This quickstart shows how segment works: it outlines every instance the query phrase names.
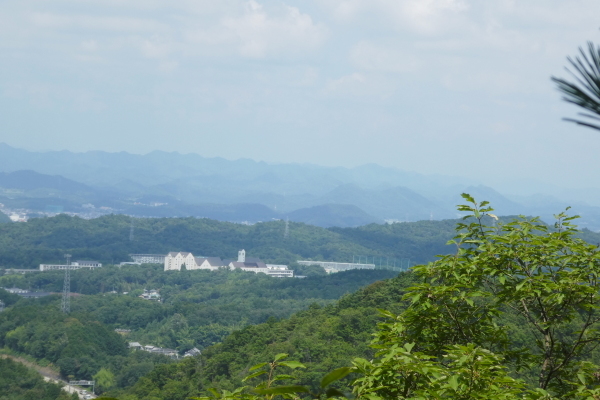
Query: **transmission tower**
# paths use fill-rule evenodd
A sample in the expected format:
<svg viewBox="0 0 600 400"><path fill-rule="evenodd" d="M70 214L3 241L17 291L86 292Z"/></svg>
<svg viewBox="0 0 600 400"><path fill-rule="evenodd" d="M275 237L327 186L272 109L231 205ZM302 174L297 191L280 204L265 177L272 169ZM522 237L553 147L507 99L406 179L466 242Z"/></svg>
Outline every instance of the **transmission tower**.
<svg viewBox="0 0 600 400"><path fill-rule="evenodd" d="M285 222L284 239L287 239L289 236L289 217L287 217Z"/></svg>
<svg viewBox="0 0 600 400"><path fill-rule="evenodd" d="M131 218L130 231L129 236L129 240L132 241L134 240L134 220L135 219Z"/></svg>
<svg viewBox="0 0 600 400"><path fill-rule="evenodd" d="M70 268L70 262L71 254L65 254L66 261L66 265L64 278L63 291L62 297L61 308L63 312L68 314L70 311Z"/></svg>

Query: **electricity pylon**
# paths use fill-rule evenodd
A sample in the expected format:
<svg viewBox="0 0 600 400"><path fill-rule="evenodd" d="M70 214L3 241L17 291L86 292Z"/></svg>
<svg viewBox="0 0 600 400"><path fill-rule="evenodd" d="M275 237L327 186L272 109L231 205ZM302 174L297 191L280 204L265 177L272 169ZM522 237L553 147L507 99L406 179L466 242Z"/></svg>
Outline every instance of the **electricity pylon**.
<svg viewBox="0 0 600 400"><path fill-rule="evenodd" d="M70 262L71 254L65 254L65 258L67 259L64 278L63 290L61 306L62 311L67 314L70 313Z"/></svg>

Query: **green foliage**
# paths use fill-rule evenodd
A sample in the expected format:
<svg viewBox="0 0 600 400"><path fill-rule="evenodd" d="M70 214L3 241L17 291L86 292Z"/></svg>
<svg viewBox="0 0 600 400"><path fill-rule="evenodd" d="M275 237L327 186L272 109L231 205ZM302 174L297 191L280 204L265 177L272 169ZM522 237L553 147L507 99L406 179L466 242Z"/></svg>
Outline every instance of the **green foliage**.
<svg viewBox="0 0 600 400"><path fill-rule="evenodd" d="M0 358L0 400L28 400L32 399L41 400L76 400L78 395L70 395L61 389L59 385L54 383L44 382L43 378L35 371L29 369L23 365L8 358Z"/></svg>
<svg viewBox="0 0 600 400"><path fill-rule="evenodd" d="M328 275L324 268L318 265L302 265L294 263L289 267L294 270L295 276L305 276L309 277L314 276L323 276Z"/></svg>
<svg viewBox="0 0 600 400"><path fill-rule="evenodd" d="M112 329L92 318L89 314L78 312L66 315L58 311L58 299L53 303L46 305L33 303L29 301L20 302L11 308L0 314L0 344L15 352L27 354L38 360L40 364L51 364L56 366L64 378L82 379L86 380L97 379L100 391L115 387L125 387L133 385L140 377L148 373L155 365L172 362L170 358L145 352L130 352L123 338Z"/></svg>
<svg viewBox="0 0 600 400"><path fill-rule="evenodd" d="M109 389L115 385L115 377L113 373L109 370L105 368L101 368L93 377L98 387L101 391L105 391Z"/></svg>
<svg viewBox="0 0 600 400"><path fill-rule="evenodd" d="M5 290L0 288L0 301L1 301L6 305L4 306L9 306L14 304L21 298L18 295L10 293Z"/></svg>
<svg viewBox="0 0 600 400"><path fill-rule="evenodd" d="M75 291L92 294L98 293L101 288L129 291L129 295L109 294L77 297L72 300L72 311L79 313L86 313L89 317L114 327L134 330L129 340L176 349L183 352L195 347L203 348L219 342L232 331L250 324L262 323L273 317L284 318L315 303L323 305L328 304L344 295L372 282L394 276L394 272L381 270L371 271L358 270L324 276L316 276L303 279L275 279L266 275L237 271L174 271L164 272L160 266L144 265L146 266L106 267L91 271L73 271L71 288ZM0 278L0 282L23 287L39 287L47 291L60 291L64 275L58 271L41 274L17 275ZM136 297L138 288L158 288L165 303L145 301Z"/></svg>
<svg viewBox="0 0 600 400"><path fill-rule="evenodd" d="M302 394L307 395L315 399L326 399L340 396L344 396L342 392L334 388L328 388L329 385L347 376L353 369L344 367L335 370L326 375L321 381L321 385L316 392L312 392L309 388L301 385L293 384L280 384L281 381L295 380L294 376L287 374L281 374L279 370L283 367L293 370L299 368L306 368L305 365L297 361L285 361L289 354L281 353L275 356L273 361L268 363L264 362L253 366L249 368L249 372L256 371L245 377L242 382L253 381L258 381L258 384L252 387L246 386L238 388L232 391L224 390L220 392L213 388L207 390L212 396L195 397L192 399L199 400L228 400L257 399L272 400L277 396L281 396L285 398L297 398L297 394ZM263 379L258 380L259 376Z"/></svg>
<svg viewBox="0 0 600 400"><path fill-rule="evenodd" d="M292 315L289 319L270 320L262 324L249 326L234 332L217 345L204 349L202 355L196 360L187 359L179 363L157 367L126 392L133 398L147 398L168 399L167 393L176 393L181 398L206 394L209 387L232 391L237 387L244 386L243 378L249 374L251 366L276 357L280 353L289 354L289 358L303 364L308 368L295 370L293 384L303 386L314 392L319 390L323 378L330 371L347 366L357 356L371 358L375 353L369 346L373 331L382 318L377 311L378 307L399 311L404 307L399 302L407 287L415 283L411 273L402 273L394 279L376 282L354 293L342 297L336 305L323 306L313 305L306 310ZM342 382L335 382L335 388L341 388ZM343 382L349 382L347 377Z"/></svg>
<svg viewBox="0 0 600 400"><path fill-rule="evenodd" d="M355 360L355 366L364 376L355 381L356 395L372 399L381 398L577 398L598 392L597 372L600 368L590 360L600 340L597 329L600 318L600 302L598 298L600 267L600 253L597 248L575 237L576 229L570 222L573 218L560 213L553 231L536 219L522 219L490 226L485 224L486 218L496 219L486 201L478 204L469 196L463 195L470 204L458 208L470 213L457 228L458 234L453 243L457 248L456 254L413 269L424 282L413 287L405 296L412 304L398 316L388 313L389 322L381 325L374 343L380 350L375 361ZM530 329L530 339L521 347L512 342L511 326L505 316L515 317ZM509 368L529 378L530 386L507 375Z"/></svg>
<svg viewBox="0 0 600 400"><path fill-rule="evenodd" d="M362 359L354 360L356 371L362 375L354 381L354 391L357 397L373 400L380 399L411 399L415 398L432 399L517 399L525 392L523 383L510 377L502 364L502 358L472 344L465 346L454 345L446 348L441 362L434 357L418 352L412 352L413 344L406 344L402 347L394 346L380 352L376 361L372 362Z"/></svg>
<svg viewBox="0 0 600 400"><path fill-rule="evenodd" d="M194 347L204 348L219 342L233 331L248 325L285 318L297 311L311 307L318 311L338 297L379 279L394 275L388 271L350 271L337 274L299 279L276 279L260 274L224 271L205 271L165 272L158 266L146 265L73 272L72 287L100 288L101 284L132 285L116 287L129 289L137 287L160 287L166 303L142 300L133 295L97 294L73 297L69 317L59 312L60 300L58 296L51 296L37 300L22 299L10 309L0 315L0 346L4 345L17 352L30 354L42 363L54 363L64 376L72 375L78 379L90 379L103 368L114 374L114 383L109 390L116 392L132 385L159 365L173 362L168 358L145 352L130 352L125 349L125 340L177 349L182 352ZM62 284L62 273L7 276L31 283L38 282L47 290ZM133 331L123 338L113 332L114 328L125 328ZM357 316L352 316L347 324L356 323ZM116 344L103 345L110 337ZM114 349L121 349L116 355Z"/></svg>

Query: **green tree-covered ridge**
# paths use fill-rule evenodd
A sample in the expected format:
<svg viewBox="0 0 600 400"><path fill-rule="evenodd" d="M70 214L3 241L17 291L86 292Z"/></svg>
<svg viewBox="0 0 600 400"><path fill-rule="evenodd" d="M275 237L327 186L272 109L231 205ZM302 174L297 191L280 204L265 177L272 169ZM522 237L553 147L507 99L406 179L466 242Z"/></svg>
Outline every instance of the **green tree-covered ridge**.
<svg viewBox="0 0 600 400"><path fill-rule="evenodd" d="M131 218L123 215L111 215L89 220L63 215L48 218L35 218L26 223L0 224L0 268L37 268L42 263L62 263L66 252L73 255L73 259L92 259L107 264L129 261L130 253L145 253L166 254L170 251L190 251L198 256L218 256L224 258L236 258L239 250L244 248L249 256L258 257L268 262L286 264L305 259L350 262L355 255L368 256L371 263L375 256L377 264L387 259L410 259L414 264L432 261L436 255L452 251L444 245L452 235L454 221L427 221L386 225L373 224L358 228L336 228L326 229L300 223L289 222L289 237L284 237L285 221L259 223L250 226L199 218L136 218L134 240L129 240Z"/></svg>

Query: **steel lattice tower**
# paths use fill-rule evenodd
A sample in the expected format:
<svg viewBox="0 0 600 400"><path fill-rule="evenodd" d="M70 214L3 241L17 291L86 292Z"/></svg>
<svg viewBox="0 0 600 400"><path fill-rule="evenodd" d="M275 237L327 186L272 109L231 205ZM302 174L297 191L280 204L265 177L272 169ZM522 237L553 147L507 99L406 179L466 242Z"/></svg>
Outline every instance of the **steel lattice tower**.
<svg viewBox="0 0 600 400"><path fill-rule="evenodd" d="M286 238L286 240L289 236L289 217L287 217L285 223L284 238Z"/></svg>
<svg viewBox="0 0 600 400"><path fill-rule="evenodd" d="M65 258L67 259L64 278L63 291L62 297L61 308L64 313L70 313L70 272L71 268L70 267L70 262L71 254L65 254Z"/></svg>

